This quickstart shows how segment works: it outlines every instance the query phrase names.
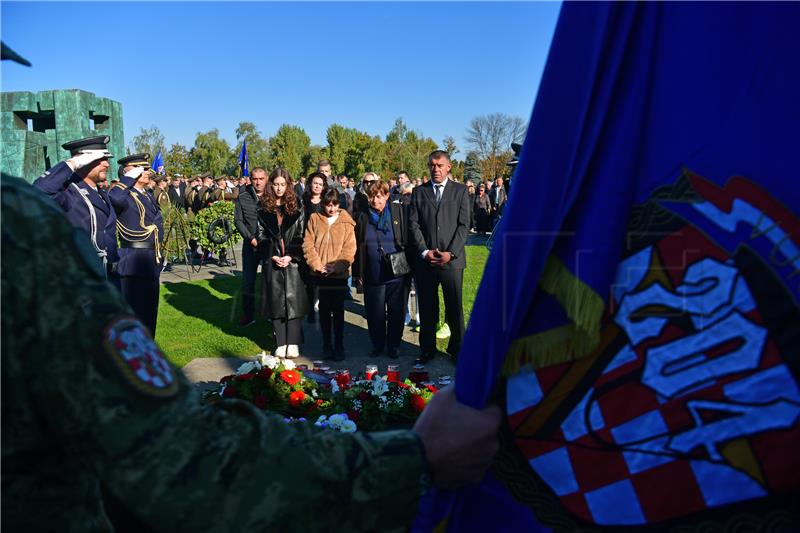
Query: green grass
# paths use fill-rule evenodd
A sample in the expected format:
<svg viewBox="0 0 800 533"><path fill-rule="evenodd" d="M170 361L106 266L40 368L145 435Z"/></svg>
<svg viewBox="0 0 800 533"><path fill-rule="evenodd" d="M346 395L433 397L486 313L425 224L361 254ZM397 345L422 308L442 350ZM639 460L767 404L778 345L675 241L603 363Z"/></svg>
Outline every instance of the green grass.
<svg viewBox="0 0 800 533"><path fill-rule="evenodd" d="M269 320L258 316L256 324L245 328L237 325L241 314L241 277L222 276L214 279L176 283L166 283L161 286L160 304L156 339L167 357L174 364L181 367L196 357L241 357L255 355L263 349L271 350L274 346ZM484 246L467 246L467 267L464 274L463 301L465 320L468 321L488 254ZM260 305L260 278L256 285L256 310ZM440 293L440 318L444 321L444 307ZM439 347L444 350L447 340L438 342Z"/></svg>

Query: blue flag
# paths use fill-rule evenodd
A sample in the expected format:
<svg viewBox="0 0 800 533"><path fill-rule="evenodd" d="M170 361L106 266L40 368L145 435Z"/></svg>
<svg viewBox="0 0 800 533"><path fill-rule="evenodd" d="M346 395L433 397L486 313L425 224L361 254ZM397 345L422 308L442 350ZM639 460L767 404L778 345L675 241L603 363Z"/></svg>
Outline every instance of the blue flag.
<svg viewBox="0 0 800 533"><path fill-rule="evenodd" d="M239 155L238 162L241 169L242 175L246 177L249 176L249 163L246 146L246 140L244 140L243 145L241 151Z"/></svg>
<svg viewBox="0 0 800 533"><path fill-rule="evenodd" d="M445 526L449 531L620 528L703 521L732 528L776 522L789 529L791 497L800 491L800 332L800 219L800 125L800 36L800 5L775 3L564 3L503 217L498 228L458 359L456 389L459 401L479 408L495 397L506 409L502 456L483 484L457 493L434 492L422 500L415 531Z"/></svg>
<svg viewBox="0 0 800 533"><path fill-rule="evenodd" d="M157 154L153 160L151 167L153 171L159 174L165 174L164 167L163 158L162 153L160 148Z"/></svg>

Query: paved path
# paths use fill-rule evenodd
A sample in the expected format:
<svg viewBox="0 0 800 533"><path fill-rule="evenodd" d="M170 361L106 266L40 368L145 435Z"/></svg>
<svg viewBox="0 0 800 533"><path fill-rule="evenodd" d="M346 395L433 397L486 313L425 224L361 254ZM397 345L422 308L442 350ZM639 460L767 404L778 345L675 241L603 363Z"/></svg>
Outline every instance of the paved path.
<svg viewBox="0 0 800 533"><path fill-rule="evenodd" d="M343 363L325 362L333 369L348 368L352 374L363 371L367 364L378 364L380 374L385 374L387 364L400 364L401 375L405 376L413 366L419 351L419 335L406 326L398 359L393 360L384 355L374 358L368 356L371 345L367 330L366 320L363 316L363 295L358 295L353 291L354 301L345 301L345 325L344 342L347 358ZM256 353L250 358L233 358L199 357L184 366L183 371L190 380L202 387L214 386L222 376L232 373L243 362L254 359ZM163 272L161 278L162 282L174 283L223 276L241 275L240 267L219 267L213 264L204 266L197 272L187 272L185 265L176 265L172 272ZM321 358L321 334L318 321L316 324L304 324L305 341L301 348L301 357L294 360L298 364L313 365L313 360ZM442 375L453 375L455 370L452 357L439 355L434 361L425 364L431 378L434 382Z"/></svg>

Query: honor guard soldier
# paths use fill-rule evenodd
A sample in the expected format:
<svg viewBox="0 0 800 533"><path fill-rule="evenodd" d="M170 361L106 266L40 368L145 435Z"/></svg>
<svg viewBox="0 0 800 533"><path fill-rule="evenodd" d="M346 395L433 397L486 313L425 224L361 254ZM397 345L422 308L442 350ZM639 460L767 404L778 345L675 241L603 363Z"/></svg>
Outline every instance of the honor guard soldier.
<svg viewBox="0 0 800 533"><path fill-rule="evenodd" d="M156 328L160 285L159 280L162 264L161 244L163 240L163 218L155 198L148 189L151 173L148 160L150 154L136 154L119 159L120 169L120 180L109 190L109 197L117 215L117 227L120 239L120 259L118 268L123 296L154 336Z"/></svg>
<svg viewBox="0 0 800 533"><path fill-rule="evenodd" d="M48 170L32 184L55 200L66 213L67 217L73 225L86 231L106 273L107 278L119 289L121 280L117 274L118 257L116 229L117 218L106 191L101 188L107 181L109 159L113 157L107 150L109 136L95 136L65 143L61 147L71 152L71 157Z"/></svg>

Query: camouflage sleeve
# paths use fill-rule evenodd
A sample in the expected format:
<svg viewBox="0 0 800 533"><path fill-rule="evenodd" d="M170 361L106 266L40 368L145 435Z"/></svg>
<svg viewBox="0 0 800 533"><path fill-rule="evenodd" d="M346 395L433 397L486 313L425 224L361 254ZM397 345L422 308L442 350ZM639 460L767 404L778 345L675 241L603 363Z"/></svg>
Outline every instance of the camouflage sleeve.
<svg viewBox="0 0 800 533"><path fill-rule="evenodd" d="M84 235L72 230L52 204L41 200L30 186L28 191L3 192L3 358L15 358L17 375L3 377L23 383L50 447L62 449L66 457L79 463L135 515L160 530L279 531L357 531L405 529L414 517L426 467L419 439L411 431L341 434L309 426L286 425L280 416L266 414L249 404L230 399L211 406L201 406L197 392L181 373L169 366L156 346L96 266L95 255ZM38 217L37 232L29 231L30 216ZM11 264L28 272L15 278ZM16 334L7 334L8 329L21 325ZM15 318L5 318L13 307Z"/></svg>

